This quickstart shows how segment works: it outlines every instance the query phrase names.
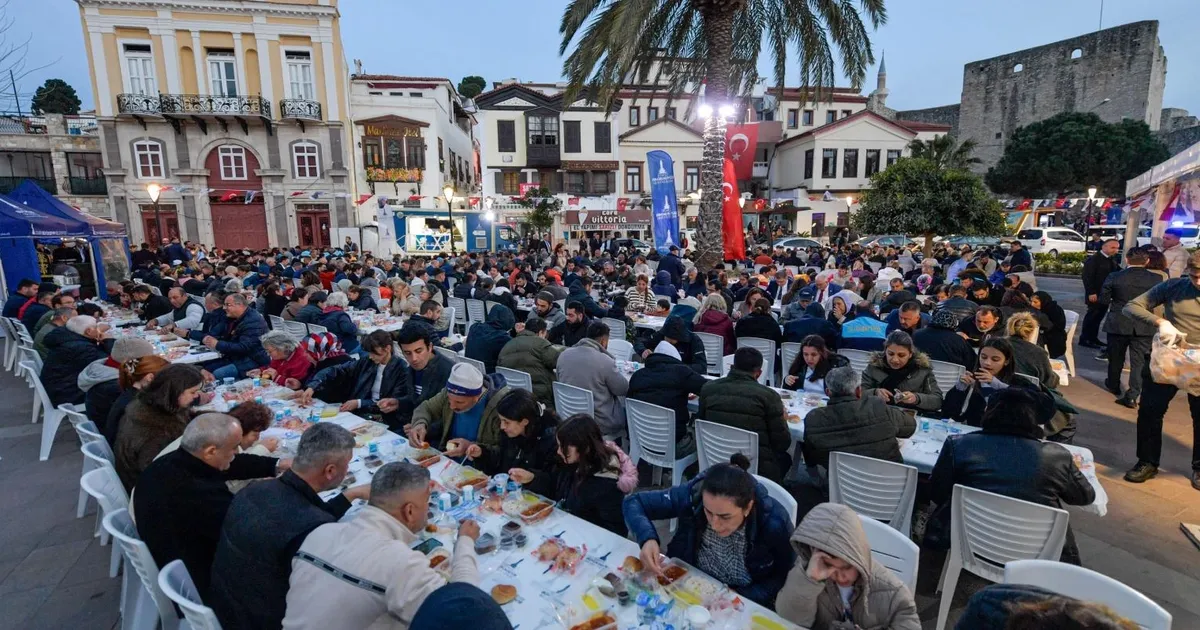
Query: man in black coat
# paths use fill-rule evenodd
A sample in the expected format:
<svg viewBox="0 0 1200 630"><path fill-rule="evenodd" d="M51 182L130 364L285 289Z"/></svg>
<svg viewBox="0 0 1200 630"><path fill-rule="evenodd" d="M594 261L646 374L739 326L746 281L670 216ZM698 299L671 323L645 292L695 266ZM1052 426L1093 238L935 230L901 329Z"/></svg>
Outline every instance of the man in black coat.
<svg viewBox="0 0 1200 630"><path fill-rule="evenodd" d="M278 478L252 484L235 496L223 522L211 571L210 596L206 601L214 610L222 626L227 629L277 630L284 619L292 560L307 535L318 526L338 521L348 510L354 498L368 498L370 485L359 485L325 502L317 494L339 487L345 477L355 445L354 435L336 423L322 422L312 426L302 435L292 467Z"/></svg>
<svg viewBox="0 0 1200 630"><path fill-rule="evenodd" d="M964 287L960 285L954 285L951 289L949 298L937 304L934 311L946 310L953 314L956 318L960 322L973 317L979 305L967 298L968 290Z"/></svg>
<svg viewBox="0 0 1200 630"><path fill-rule="evenodd" d="M584 305L576 301L567 302L566 318L563 322L551 328L548 337L551 343L568 347L572 347L580 340L586 337L586 332L593 319L586 314Z"/></svg>
<svg viewBox="0 0 1200 630"><path fill-rule="evenodd" d="M10 318L16 318L20 309L27 302L38 294L38 282L27 278L21 280L18 286L14 292L5 302L3 308L3 317Z"/></svg>
<svg viewBox="0 0 1200 630"><path fill-rule="evenodd" d="M921 351L927 354L932 360L961 365L969 372L974 370L977 360L977 355L969 342L956 332L960 322L950 310L936 310L931 318L929 325L916 331L913 337L914 345Z"/></svg>
<svg viewBox="0 0 1200 630"><path fill-rule="evenodd" d="M1110 239L1105 241L1100 250L1084 262L1082 278L1087 305L1087 311L1083 318L1080 340L1080 346L1091 348L1099 348L1103 347L1098 338L1100 324L1108 310L1107 306L1099 299L1105 281L1109 275L1119 270L1119 264L1115 257L1120 248L1119 240Z"/></svg>
<svg viewBox="0 0 1200 630"><path fill-rule="evenodd" d="M408 389L406 368L403 361L393 351L393 343L390 333L377 329L363 338L362 347L367 356L352 362L346 362L323 369L310 378L307 389L300 395L300 400L306 404L314 397L327 402L342 402L340 410L364 415L381 413L385 422L392 426L402 426L396 414Z"/></svg>
<svg viewBox="0 0 1200 630"><path fill-rule="evenodd" d="M689 395L698 396L707 379L682 362L678 348L664 340L658 344L652 353L645 357L645 367L634 372L630 379L627 398L653 404L674 410L676 421L677 458L695 451L694 439L689 429L691 424L688 406Z"/></svg>
<svg viewBox="0 0 1200 630"><path fill-rule="evenodd" d="M410 422L413 410L424 401L432 398L445 388L454 364L434 350L437 335L432 325L419 322L414 319L407 322L399 332L397 342L407 363L406 374L407 389L396 414L398 421L406 424Z"/></svg>
<svg viewBox="0 0 1200 630"><path fill-rule="evenodd" d="M1010 243L1010 254L1008 261L1012 267L1023 266L1029 270L1033 270L1033 260L1031 255L1027 249L1025 249L1020 241L1015 240Z"/></svg>
<svg viewBox="0 0 1200 630"><path fill-rule="evenodd" d="M133 508L139 534L150 550L159 568L176 559L182 559L202 599L208 599L210 574L222 523L234 496L225 483L230 480L269 478L275 476L278 459L248 454L237 454L243 431L236 419L225 414L207 413L196 417L185 428L179 448L155 460L140 476L133 498Z"/></svg>
<svg viewBox="0 0 1200 630"><path fill-rule="evenodd" d="M131 297L135 303L140 303L139 314L144 320L149 321L171 312L173 308L168 299L160 295L154 295L149 285L145 284L140 284L131 289Z"/></svg>
<svg viewBox="0 0 1200 630"><path fill-rule="evenodd" d="M85 402L85 393L78 387L78 377L91 362L106 358L114 340L103 340L105 329L89 316L76 316L67 321L66 325L55 329L46 335L43 342L48 352L39 377L52 405L56 407L61 404L81 404Z"/></svg>
<svg viewBox="0 0 1200 630"><path fill-rule="evenodd" d="M675 347L683 364L690 367L696 373L702 375L707 374L708 363L703 341L689 329L683 319L676 315L668 317L660 330L651 335L648 344L643 345L640 339L635 345L635 352L644 358L648 358L652 352L656 352L661 342L666 341Z"/></svg>
<svg viewBox="0 0 1200 630"><path fill-rule="evenodd" d="M671 246L668 254L662 256L657 267L657 271L667 271L671 277L671 283L677 287L682 286L681 280L685 274L686 270L679 256L679 248L675 246Z"/></svg>
<svg viewBox="0 0 1200 630"><path fill-rule="evenodd" d="M1108 306L1109 311L1104 326L1108 342L1108 373L1105 385L1108 390L1118 396L1117 403L1129 408L1135 408L1142 389L1142 373L1151 349L1151 340L1158 330L1152 325L1123 314L1126 303L1148 291L1164 280L1161 276L1145 268L1149 259L1146 250L1132 249L1127 256L1127 268L1107 276L1101 289L1100 302ZM1127 350L1129 351L1130 372L1128 389L1122 396L1120 380Z"/></svg>

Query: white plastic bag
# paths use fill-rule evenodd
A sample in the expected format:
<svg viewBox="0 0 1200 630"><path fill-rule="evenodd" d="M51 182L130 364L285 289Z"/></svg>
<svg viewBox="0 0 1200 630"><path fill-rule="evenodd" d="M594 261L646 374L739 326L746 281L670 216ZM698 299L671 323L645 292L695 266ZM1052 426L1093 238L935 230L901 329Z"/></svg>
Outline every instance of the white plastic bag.
<svg viewBox="0 0 1200 630"><path fill-rule="evenodd" d="M1150 369L1152 377L1156 383L1173 385L1186 391L1191 395L1200 395L1200 347L1194 347L1188 344L1181 338L1170 344L1164 344L1157 335L1153 338L1150 362Z"/></svg>

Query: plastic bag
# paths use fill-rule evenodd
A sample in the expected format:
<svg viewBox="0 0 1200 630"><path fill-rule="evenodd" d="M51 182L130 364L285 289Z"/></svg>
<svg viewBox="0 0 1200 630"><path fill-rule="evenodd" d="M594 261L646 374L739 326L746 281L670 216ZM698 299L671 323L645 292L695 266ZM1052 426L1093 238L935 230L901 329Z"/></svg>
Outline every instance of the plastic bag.
<svg viewBox="0 0 1200 630"><path fill-rule="evenodd" d="M1156 334L1153 339L1149 368L1154 382L1162 384L1173 385L1186 391L1191 395L1200 395L1200 348L1190 346L1182 338L1171 344L1164 344Z"/></svg>

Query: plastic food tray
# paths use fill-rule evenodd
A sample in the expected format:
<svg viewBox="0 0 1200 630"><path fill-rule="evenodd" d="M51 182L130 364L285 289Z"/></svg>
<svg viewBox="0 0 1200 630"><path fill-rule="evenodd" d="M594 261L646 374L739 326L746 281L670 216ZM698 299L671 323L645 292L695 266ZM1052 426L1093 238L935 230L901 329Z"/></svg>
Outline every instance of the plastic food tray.
<svg viewBox="0 0 1200 630"><path fill-rule="evenodd" d="M430 448L415 451L406 456L406 459L411 462L428 468L436 464L442 460L442 455L436 449Z"/></svg>
<svg viewBox="0 0 1200 630"><path fill-rule="evenodd" d="M504 513L513 518L517 518L528 525L545 519L553 512L555 503L549 499L538 494L525 491L507 494L502 504Z"/></svg>

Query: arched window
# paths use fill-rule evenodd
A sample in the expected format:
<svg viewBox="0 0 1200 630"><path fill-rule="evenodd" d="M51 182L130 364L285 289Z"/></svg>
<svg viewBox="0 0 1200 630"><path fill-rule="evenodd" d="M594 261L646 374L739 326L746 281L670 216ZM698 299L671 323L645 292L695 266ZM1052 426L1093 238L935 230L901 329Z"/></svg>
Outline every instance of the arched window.
<svg viewBox="0 0 1200 630"><path fill-rule="evenodd" d="M1018 73L1023 71L1023 64L1019 63L1018 63L1013 66L1012 71L1014 73Z"/></svg>
<svg viewBox="0 0 1200 630"><path fill-rule="evenodd" d="M1083 55L1083 51L1079 48L1075 48L1071 53L1071 59L1080 59Z"/></svg>
<svg viewBox="0 0 1200 630"><path fill-rule="evenodd" d="M319 146L311 142L298 142L292 146L292 150L294 169L294 176L298 179L315 179L320 176L319 153Z"/></svg>
<svg viewBox="0 0 1200 630"><path fill-rule="evenodd" d="M133 143L134 162L137 168L137 175L139 179L161 179L165 177L165 157L161 143L153 140L141 140Z"/></svg>

